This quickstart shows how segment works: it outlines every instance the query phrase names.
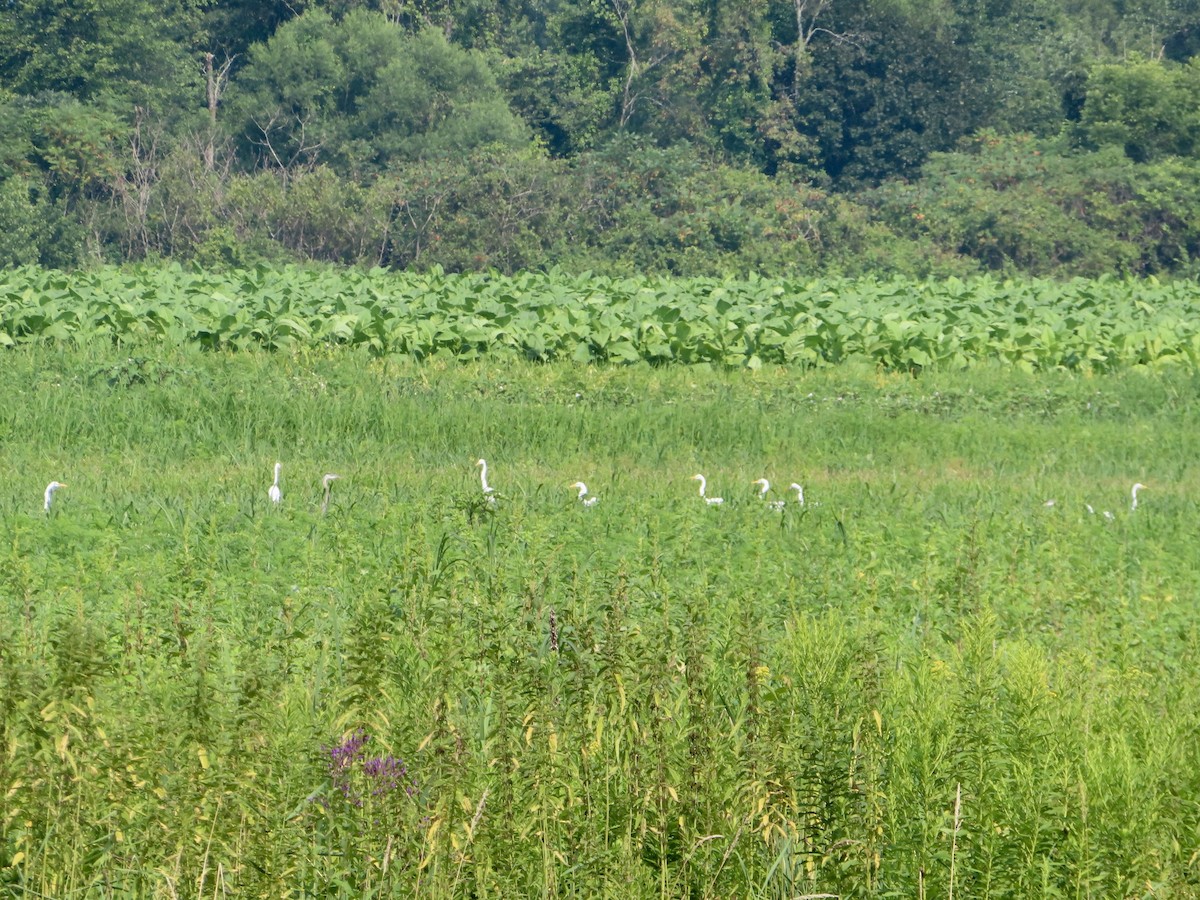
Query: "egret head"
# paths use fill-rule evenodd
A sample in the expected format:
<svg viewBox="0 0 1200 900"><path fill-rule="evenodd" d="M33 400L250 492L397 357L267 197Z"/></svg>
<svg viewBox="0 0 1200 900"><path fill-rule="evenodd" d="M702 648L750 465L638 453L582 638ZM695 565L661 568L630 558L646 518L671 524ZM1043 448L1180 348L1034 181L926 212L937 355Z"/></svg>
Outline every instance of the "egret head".
<svg viewBox="0 0 1200 900"><path fill-rule="evenodd" d="M333 473L329 473L323 476L322 481L323 486L327 489L329 488L333 481L338 479L342 476Z"/></svg>

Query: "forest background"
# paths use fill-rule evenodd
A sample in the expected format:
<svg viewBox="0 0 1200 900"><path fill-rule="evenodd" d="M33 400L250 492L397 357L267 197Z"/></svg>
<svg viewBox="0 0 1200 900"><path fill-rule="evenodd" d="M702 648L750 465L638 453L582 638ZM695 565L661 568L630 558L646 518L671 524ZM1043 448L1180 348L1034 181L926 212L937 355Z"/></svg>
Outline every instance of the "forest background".
<svg viewBox="0 0 1200 900"><path fill-rule="evenodd" d="M1200 269L1200 0L377 0L6 0L0 20L0 265L71 266L168 258L216 267L302 261L455 271L560 268L609 274L838 273L1192 276Z"/></svg>

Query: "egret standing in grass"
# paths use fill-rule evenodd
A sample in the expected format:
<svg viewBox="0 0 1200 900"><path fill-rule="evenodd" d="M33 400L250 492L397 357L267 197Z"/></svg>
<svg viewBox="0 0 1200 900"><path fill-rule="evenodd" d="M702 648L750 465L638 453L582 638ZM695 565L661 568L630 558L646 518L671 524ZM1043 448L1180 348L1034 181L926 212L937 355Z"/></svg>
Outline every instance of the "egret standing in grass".
<svg viewBox="0 0 1200 900"><path fill-rule="evenodd" d="M785 505L785 500L778 500L768 501L767 496L770 486L769 481L765 478L761 478L751 483L761 486L759 493L759 499L763 501L767 508L772 510L781 511Z"/></svg>
<svg viewBox="0 0 1200 900"><path fill-rule="evenodd" d="M327 473L322 477L322 483L324 492L322 508L322 515L326 514L331 497L332 482L340 478L339 474Z"/></svg>
<svg viewBox="0 0 1200 900"><path fill-rule="evenodd" d="M578 498L584 507L591 507L597 505L600 499L597 495L587 496L588 492L586 484L580 481L571 484L570 487L579 489Z"/></svg>
<svg viewBox="0 0 1200 900"><path fill-rule="evenodd" d="M481 471L480 476L483 493L488 506L494 507L496 503L496 499L494 495L494 489L487 483L487 463L485 459L481 458L476 461L476 466L480 467Z"/></svg>
<svg viewBox="0 0 1200 900"><path fill-rule="evenodd" d="M795 490L797 493L797 501L798 505L803 506L805 505L805 500L803 488L799 483L792 482L789 487L789 490Z"/></svg>
<svg viewBox="0 0 1200 900"><path fill-rule="evenodd" d="M1132 485L1131 492L1131 501L1130 510L1132 511L1137 509L1138 505L1138 491L1147 487L1147 486L1139 482Z"/></svg>
<svg viewBox="0 0 1200 900"><path fill-rule="evenodd" d="M276 505L280 504L282 499L281 489L279 484L282 466L282 462L276 462L274 468L274 481L269 490L269 497L271 502Z"/></svg>
<svg viewBox="0 0 1200 900"><path fill-rule="evenodd" d="M723 504L723 498L717 497L706 497L706 478L701 474L695 474L691 480L698 480L700 483L699 490L699 494L706 504L710 506L715 506Z"/></svg>
<svg viewBox="0 0 1200 900"><path fill-rule="evenodd" d="M52 481L46 487L44 493L44 512L50 513L54 496L56 491L67 486L65 483L61 483L57 481Z"/></svg>

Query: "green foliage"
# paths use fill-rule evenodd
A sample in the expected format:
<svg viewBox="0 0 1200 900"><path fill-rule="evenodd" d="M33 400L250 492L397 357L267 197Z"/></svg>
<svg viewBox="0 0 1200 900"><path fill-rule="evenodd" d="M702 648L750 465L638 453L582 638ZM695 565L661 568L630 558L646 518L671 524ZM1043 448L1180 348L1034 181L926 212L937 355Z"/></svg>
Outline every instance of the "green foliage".
<svg viewBox="0 0 1200 900"><path fill-rule="evenodd" d="M34 261L48 266L69 267L76 264L82 254L82 239L80 226L65 214L65 203L47 200L41 183L16 175L0 181L0 266L19 266Z"/></svg>
<svg viewBox="0 0 1200 900"><path fill-rule="evenodd" d="M1200 720L1192 477L1198 396L1195 372L1027 375L993 369L915 377L864 370L723 372L693 369L376 360L345 350L226 354L161 348L144 354L98 344L7 350L0 390L8 398L0 443L7 480L0 503L0 894L147 896L188 885L199 894L373 896L801 897L1134 895L1144 891L1194 898ZM803 480L809 503L764 509L749 479ZM484 451L501 501L483 511L474 461ZM700 504L689 476L700 468L727 503L718 510ZM47 478L67 480L50 517L40 507ZM325 515L318 478L326 470L343 476ZM602 502L584 509L567 484L582 476ZM283 460L283 504L266 500L274 460ZM1151 483L1138 510L1127 509L1130 479Z"/></svg>
<svg viewBox="0 0 1200 900"><path fill-rule="evenodd" d="M897 233L925 237L947 251L975 259L996 272L1096 276L1111 272L1138 275L1191 271L1200 244L1200 234L1188 214L1200 197L1194 188L1198 169L1194 161L1174 159L1151 165L1136 165L1115 147L1088 154L1064 153L1057 145L1038 141L1027 135L1003 136L985 131L956 153L934 155L919 182L889 184L874 194L871 201Z"/></svg>
<svg viewBox="0 0 1200 900"><path fill-rule="evenodd" d="M616 270L625 273L651 272L675 275L737 271L802 271L813 267L812 241L819 225L805 188L777 183L755 171L719 165L686 144L660 149L632 141L618 143L578 161L575 196L583 199L563 230L570 240L550 257L571 259L571 248L575 246L574 267Z"/></svg>
<svg viewBox="0 0 1200 900"><path fill-rule="evenodd" d="M528 142L527 134L505 106L492 75L480 56L450 45L441 33L431 28L410 36L380 15L359 10L336 23L323 12L309 12L280 27L267 43L256 46L229 95L230 119L246 152L265 167L289 170L328 163L341 175L380 171L399 161L494 144L515 146Z"/></svg>
<svg viewBox="0 0 1200 900"><path fill-rule="evenodd" d="M135 104L167 114L188 95L199 100L198 75L189 57L200 5L190 0L169 0L165 3L135 0L22 0L6 5L4 17L0 17L0 81L18 93L33 96L48 92L68 93L78 100L128 114Z"/></svg>
<svg viewBox="0 0 1200 900"><path fill-rule="evenodd" d="M0 106L0 122L4 127L4 136L0 145L0 175L17 174L41 176L57 196L75 197L114 177L119 169L117 145L126 135L126 129L118 117L64 94L44 94L34 98L14 98Z"/></svg>
<svg viewBox="0 0 1200 900"><path fill-rule="evenodd" d="M528 273L511 276L394 275L378 269L366 272L260 267L223 273L148 267L74 274L28 268L8 271L0 280L0 343L8 346L49 342L160 343L237 350L260 348L295 351L322 346L357 346L376 356L468 360L486 357L594 362L704 365L755 370L774 365L804 369L860 363L888 371L957 370L998 364L1026 371L1064 369L1091 372L1128 368L1194 368L1200 361L1200 320L1189 284L1102 280L998 282L990 279L930 281L829 278L812 280L616 278Z"/></svg>
<svg viewBox="0 0 1200 900"><path fill-rule="evenodd" d="M1121 147L1129 158L1137 162L1149 162L1167 156L1195 157L1200 146L1200 62L1181 66L1160 61L1135 59L1121 64L1098 65L1091 71L1087 84L1087 97L1078 127L1079 138L1089 146L1115 145Z"/></svg>
<svg viewBox="0 0 1200 900"><path fill-rule="evenodd" d="M15 266L40 258L38 247L40 212L30 196L30 185L23 177L15 176L0 180L0 266Z"/></svg>
<svg viewBox="0 0 1200 900"><path fill-rule="evenodd" d="M150 10L142 0L109 3L21 0L0 21L0 176L26 179L6 188L7 258L46 264L173 258L229 267L285 259L469 271L553 268L619 274L723 275L729 272L960 275L982 270L1053 276L1193 274L1196 239L1192 172L1197 129L1195 43L1197 1L1065 4L1056 0L911 2L754 0L729 6L705 0L561 0L548 6L479 0L345 0L178 2Z"/></svg>

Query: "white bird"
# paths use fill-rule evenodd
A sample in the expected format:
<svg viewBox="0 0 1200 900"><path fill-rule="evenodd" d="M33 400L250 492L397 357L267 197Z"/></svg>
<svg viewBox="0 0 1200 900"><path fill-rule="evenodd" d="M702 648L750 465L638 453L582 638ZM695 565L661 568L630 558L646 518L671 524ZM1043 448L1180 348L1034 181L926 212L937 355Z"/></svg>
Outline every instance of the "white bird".
<svg viewBox="0 0 1200 900"><path fill-rule="evenodd" d="M322 507L322 515L326 514L328 506L330 501L331 495L332 482L342 477L332 473L326 473L322 479L322 483L324 491L324 495Z"/></svg>
<svg viewBox="0 0 1200 900"><path fill-rule="evenodd" d="M778 511L784 509L785 504L785 500L779 500L767 501L767 494L770 486L769 481L765 478L761 478L751 483L757 485L762 485L759 493L759 497L769 509Z"/></svg>
<svg viewBox="0 0 1200 900"><path fill-rule="evenodd" d="M1131 492L1131 503L1130 507L1131 511L1137 509L1138 505L1138 491L1147 487L1147 486L1141 483L1136 483L1132 485Z"/></svg>
<svg viewBox="0 0 1200 900"><path fill-rule="evenodd" d="M481 483L483 492L488 506L493 507L496 505L496 498L494 495L494 490L487 482L487 461L481 458L477 460L476 465L481 468Z"/></svg>
<svg viewBox="0 0 1200 900"><path fill-rule="evenodd" d="M798 505L803 506L805 505L805 500L803 488L800 484L794 482L789 485L789 490L795 490L797 493L797 499Z"/></svg>
<svg viewBox="0 0 1200 900"><path fill-rule="evenodd" d="M51 509L54 495L57 490L68 486L64 483L56 481L52 481L46 487L44 493L44 510L48 513Z"/></svg>
<svg viewBox="0 0 1200 900"><path fill-rule="evenodd" d="M706 504L710 506L715 506L724 503L723 498L717 497L706 497L706 478L701 474L692 475L692 480L700 481L699 494Z"/></svg>
<svg viewBox="0 0 1200 900"><path fill-rule="evenodd" d="M476 466L481 468L481 475L480 473L482 489L484 494L491 494L495 491L487 482L487 461L481 458L476 461Z"/></svg>
<svg viewBox="0 0 1200 900"><path fill-rule="evenodd" d="M579 489L578 498L585 507L590 507L595 505L599 502L600 498L594 495L590 497L586 496L588 492L586 485L582 482L575 482L568 486Z"/></svg>
<svg viewBox="0 0 1200 900"><path fill-rule="evenodd" d="M282 465L281 462L276 462L274 469L274 481L269 490L269 498L273 504L277 504L281 503L282 497L281 489L279 483Z"/></svg>

